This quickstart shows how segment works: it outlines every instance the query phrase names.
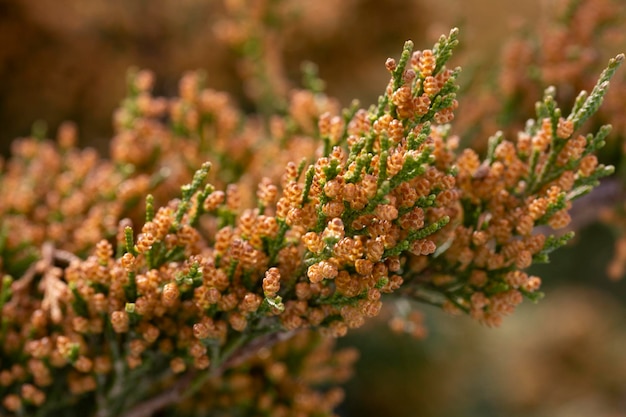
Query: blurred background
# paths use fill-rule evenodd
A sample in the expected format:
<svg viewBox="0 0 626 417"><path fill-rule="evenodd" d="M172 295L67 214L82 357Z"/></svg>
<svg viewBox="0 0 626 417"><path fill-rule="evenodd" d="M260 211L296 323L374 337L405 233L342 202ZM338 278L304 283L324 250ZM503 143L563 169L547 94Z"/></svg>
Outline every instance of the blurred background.
<svg viewBox="0 0 626 417"><path fill-rule="evenodd" d="M498 329L487 329L466 318L453 318L423 307L429 335L423 341L393 334L382 320L339 341L344 345L356 345L362 351L356 374L347 387L347 398L338 412L343 416L405 416L614 417L626 415L626 281L611 281L604 272L613 254L614 233L610 226L591 224L581 230L574 245L555 254L551 264L535 268L532 272L544 278L545 299L537 305L525 304ZM180 76L187 70L205 69L209 87L232 93L245 107L250 106L237 67L237 53L220 39L219 31L227 1L211 0L0 0L0 152L7 156L12 138L29 135L34 121L45 120L52 135L63 120L72 120L78 124L81 146L94 146L105 154L112 132L111 115L125 93L128 67L149 68L157 74L156 94L175 95ZM397 56L405 39L413 39L417 48L425 48L453 26L460 26L462 46L453 63L465 67L461 82L467 91L477 91L473 84L497 72L506 40L525 23L528 31L542 18L553 1L504 2L495 0L318 0L313 2L290 0L299 7L283 23L281 42L287 79L298 85L302 60L317 62L321 76L327 83L327 93L347 105L356 97L366 106L374 101L386 84L388 76L383 64L388 56ZM620 50L598 51L606 59Z"/></svg>
<svg viewBox="0 0 626 417"><path fill-rule="evenodd" d="M202 69L208 74L208 85L243 97L241 83L234 68L236 55L217 36L225 12L222 0L37 0L0 0L0 140L4 154L12 138L28 135L35 120L45 120L52 132L65 119L78 123L82 144L96 144L103 152L112 133L111 114L125 94L125 76L129 67L149 68L157 74L157 94L174 95L179 80L184 71ZM284 32L291 35L282 39L287 76L296 83L300 81L300 63L307 59L318 64L329 94L338 98L346 105L355 97L366 103L374 102L388 79L383 65L387 57L397 55L406 39L413 39L418 47L426 47L453 26L463 26L463 46L484 60L497 55L511 23L523 17L535 17L538 12L537 0L507 4L493 0L468 1L456 0L360 0L296 2L301 4L285 22Z"/></svg>

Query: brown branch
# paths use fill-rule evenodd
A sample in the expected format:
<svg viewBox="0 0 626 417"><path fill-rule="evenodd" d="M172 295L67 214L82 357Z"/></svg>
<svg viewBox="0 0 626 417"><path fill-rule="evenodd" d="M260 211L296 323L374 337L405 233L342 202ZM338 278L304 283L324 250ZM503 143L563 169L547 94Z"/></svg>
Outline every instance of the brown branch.
<svg viewBox="0 0 626 417"><path fill-rule="evenodd" d="M120 417L150 417L156 412L167 406L181 401L186 395L186 391L190 386L197 374L197 371L190 371L182 377L169 388L154 397L140 403L124 414ZM211 371L211 376L218 376L225 372L226 370L240 365L253 356L262 348L268 348L273 346L277 343L288 339L295 335L295 331L268 334L253 340L249 343L242 346L216 368Z"/></svg>
<svg viewBox="0 0 626 417"><path fill-rule="evenodd" d="M37 276L41 277L37 288L43 295L41 307L49 316L54 323L60 323L62 319L62 312L60 300L67 290L67 283L62 279L63 273L62 268L79 259L76 255L64 250L55 249L53 242L45 242L41 248L41 259L32 263L22 276L11 284L11 289L14 295L9 303L19 303L20 297L27 297L27 292L35 280Z"/></svg>
<svg viewBox="0 0 626 417"><path fill-rule="evenodd" d="M626 197L626 188L623 182L616 178L609 178L602 181L601 184L590 193L582 197L574 202L570 213L572 220L568 228L570 230L579 230L599 220L603 211L614 208L619 202L623 202Z"/></svg>
<svg viewBox="0 0 626 417"><path fill-rule="evenodd" d="M29 286L37 275L44 275L58 264L64 266L66 266L75 261L80 261L79 257L68 251L55 248L53 242L45 242L41 248L41 259L38 260L31 265L20 278L14 281L11 286L12 292L17 293L23 291Z"/></svg>
<svg viewBox="0 0 626 417"><path fill-rule="evenodd" d="M263 348L269 348L282 341L288 340L296 334L296 331L289 331L287 332L280 332L268 334L255 339L246 345L242 346L237 350L226 360L218 367L214 370L214 374L217 375L221 374L227 369L239 366L256 354L257 352Z"/></svg>
<svg viewBox="0 0 626 417"><path fill-rule="evenodd" d="M54 247L52 243L47 242L42 245L41 254L41 259L33 263L20 278L16 280L12 283L11 288L14 293L18 293L23 291L30 286L36 275L42 275L53 263L53 259Z"/></svg>
<svg viewBox="0 0 626 417"><path fill-rule="evenodd" d="M175 382L171 387L154 397L140 403L121 416L122 417L149 417L159 410L171 404L173 404L179 401L184 397L184 393L191 383L196 375L196 371L190 371Z"/></svg>

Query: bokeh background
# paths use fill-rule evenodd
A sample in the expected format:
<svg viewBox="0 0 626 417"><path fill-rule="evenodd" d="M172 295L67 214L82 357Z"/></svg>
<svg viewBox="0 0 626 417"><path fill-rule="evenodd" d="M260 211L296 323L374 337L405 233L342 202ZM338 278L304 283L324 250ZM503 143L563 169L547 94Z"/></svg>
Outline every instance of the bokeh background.
<svg viewBox="0 0 626 417"><path fill-rule="evenodd" d="M53 133L64 119L77 122L83 144L95 145L106 152L106 142L112 133L111 114L125 94L125 76L129 67L150 68L157 76L156 93L175 95L178 81L185 71L203 69L208 73L208 85L243 97L241 83L235 70L235 54L217 39L216 32L224 14L223 0L0 0L0 139L4 154L12 138L29 134L34 121L44 119ZM365 103L374 102L388 79L383 64L388 56L397 55L406 39L414 40L417 46L426 47L453 26L463 26L463 47L484 61L497 56L512 22L524 18L534 19L539 13L538 0L519 2L501 2L493 0L318 0L314 2L291 0L301 8L287 24L288 37L283 38L287 74L295 83L299 81L300 62L307 60L317 63L330 95L339 98L346 106L355 97Z"/></svg>
<svg viewBox="0 0 626 417"><path fill-rule="evenodd" d="M339 411L342 416L403 416L616 417L626 415L626 281L610 281L605 272L613 251L614 232L609 225L591 224L581 230L575 244L554 255L552 263L532 270L544 278L545 299L537 305L525 304L498 329L486 329L465 318L453 318L424 306L425 321L430 335L423 341L391 333L382 320L346 337L339 343L358 346L362 353L355 377L347 386L347 398ZM105 153L112 133L111 114L124 95L128 67L152 68L157 77L156 94L176 95L178 78L187 70L205 69L209 87L230 92L246 107L248 103L236 65L237 55L220 40L216 32L225 9L221 0L0 0L0 152L7 155L13 138L28 135L35 120L45 120L52 134L64 119L78 123L81 146L93 146ZM453 63L465 66L461 81L468 91L498 68L503 46L513 31L525 22L530 31L552 5L550 0L507 2L496 0L293 0L300 8L286 23L282 44L287 78L297 85L302 60L317 62L328 93L347 105L356 97L363 103L373 102L387 83L384 59L398 54L405 39L413 39L418 47L426 47L452 26L462 27L462 46ZM620 51L597 51L607 57Z"/></svg>

